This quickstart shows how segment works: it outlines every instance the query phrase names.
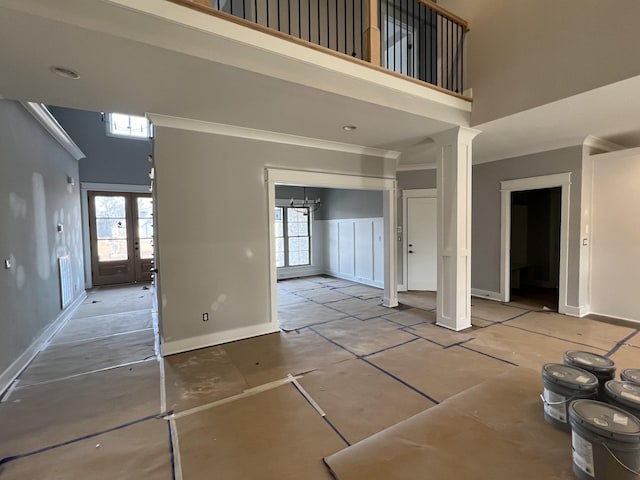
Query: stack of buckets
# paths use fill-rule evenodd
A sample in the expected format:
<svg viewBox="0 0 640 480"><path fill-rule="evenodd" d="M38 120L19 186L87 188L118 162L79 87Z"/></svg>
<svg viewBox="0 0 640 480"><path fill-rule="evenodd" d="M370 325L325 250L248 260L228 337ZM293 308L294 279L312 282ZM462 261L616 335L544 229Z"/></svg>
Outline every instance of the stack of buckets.
<svg viewBox="0 0 640 480"><path fill-rule="evenodd" d="M544 415L545 420L556 428L572 434L573 471L580 480L640 480L640 369L627 369L620 373L621 381L614 380L616 366L609 358L588 352L571 350L564 353L564 364L548 363L542 367Z"/></svg>

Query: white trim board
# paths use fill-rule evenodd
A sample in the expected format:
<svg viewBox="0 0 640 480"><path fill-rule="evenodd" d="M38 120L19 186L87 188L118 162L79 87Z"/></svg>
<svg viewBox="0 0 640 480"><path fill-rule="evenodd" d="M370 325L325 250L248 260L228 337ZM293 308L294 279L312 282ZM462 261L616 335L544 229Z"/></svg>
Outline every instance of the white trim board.
<svg viewBox="0 0 640 480"><path fill-rule="evenodd" d="M150 185L116 184L81 182L80 187L81 211L84 262L85 270L85 288L88 289L92 288L92 270L89 223L88 191L114 192L137 193L150 193Z"/></svg>
<svg viewBox="0 0 640 480"><path fill-rule="evenodd" d="M501 302L501 294L498 292L489 291L475 288L471 288L471 294L473 297L484 298L490 300Z"/></svg>
<svg viewBox="0 0 640 480"><path fill-rule="evenodd" d="M58 315L58 317L45 328L42 332L31 344L5 371L0 374L0 397L6 390L35 357L38 353L44 349L52 338L66 323L70 319L72 315L87 297L86 291L82 291L70 305Z"/></svg>
<svg viewBox="0 0 640 480"><path fill-rule="evenodd" d="M522 191L557 187L561 187L560 257L559 274L559 290L558 309L559 313L569 313L572 308L567 303L569 244L569 217L571 172L510 180L501 182L501 233L500 276L500 300L504 302L510 302L510 284L511 277L510 262L511 204L511 192Z"/></svg>
<svg viewBox="0 0 640 480"><path fill-rule="evenodd" d="M49 111L43 104L32 102L20 102L27 112L31 114L56 141L73 157L78 161L86 156Z"/></svg>
<svg viewBox="0 0 640 480"><path fill-rule="evenodd" d="M191 119L148 113L146 117L153 122L154 127L165 127L199 132L269 142L299 146L334 151L392 159L399 158L400 152L344 143L270 131Z"/></svg>
<svg viewBox="0 0 640 480"><path fill-rule="evenodd" d="M267 323L217 332L184 339L165 341L161 340L161 356L165 356L212 346L247 338L278 332L281 330L275 321Z"/></svg>
<svg viewBox="0 0 640 480"><path fill-rule="evenodd" d="M402 257L403 269L403 286L406 290L408 286L408 239L406 234L407 230L408 216L408 198L438 198L437 189L432 188L430 189L410 189L402 190L403 219L402 220L402 235L403 253ZM437 228L436 224L433 228Z"/></svg>
<svg viewBox="0 0 640 480"><path fill-rule="evenodd" d="M399 164L396 169L396 171L407 171L428 170L433 170L437 169L437 165L430 163L423 163L419 164Z"/></svg>

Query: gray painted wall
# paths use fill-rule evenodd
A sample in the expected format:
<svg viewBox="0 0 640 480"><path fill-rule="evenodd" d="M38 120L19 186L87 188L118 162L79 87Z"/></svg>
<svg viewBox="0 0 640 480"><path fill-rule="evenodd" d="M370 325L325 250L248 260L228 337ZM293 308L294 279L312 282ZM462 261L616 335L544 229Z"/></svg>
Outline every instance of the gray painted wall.
<svg viewBox="0 0 640 480"><path fill-rule="evenodd" d="M567 172L571 172L569 223L569 247L567 303L578 307L579 291L580 229L582 166L582 146L577 146L473 166L472 221L472 287L493 292L500 292L500 243L501 202L500 185L501 181Z"/></svg>
<svg viewBox="0 0 640 480"><path fill-rule="evenodd" d="M437 170L435 169L408 171L398 171L396 175L398 192L397 211L397 224L403 226L403 234L396 237L397 249L397 268L398 282L400 285L403 281L403 261L404 243L403 238L405 227L403 224L403 212L402 191L412 189L433 189L437 188Z"/></svg>
<svg viewBox="0 0 640 480"><path fill-rule="evenodd" d="M0 99L0 190L2 198L0 205L0 257L4 259L11 258L12 269L5 269L3 261L0 273L0 373L6 370L61 313L57 257L69 254L72 259L75 298L83 291L83 272L78 163L35 120L19 103ZM74 186L68 185L67 176L77 179ZM63 233L56 232L58 223L63 224Z"/></svg>
<svg viewBox="0 0 640 480"><path fill-rule="evenodd" d="M379 218L383 217L383 195L382 191L351 190L345 189L325 189L321 197L323 205L321 209L317 212L317 219L322 220L346 219L365 218Z"/></svg>
<svg viewBox="0 0 640 480"><path fill-rule="evenodd" d="M151 145L149 141L145 140L111 137L106 134L106 124L102 122L100 113L52 106L50 110L61 125L83 151L87 157L80 161L80 182L141 185L148 185L150 181L148 176L151 166L148 161L148 156L151 152Z"/></svg>
<svg viewBox="0 0 640 480"><path fill-rule="evenodd" d="M268 323L270 307L269 245L265 167L328 172L390 178L395 177L395 161L338 152L159 127L155 131L154 151L156 188L159 280L163 340L169 341L223 332L238 328ZM204 311L212 312L207 323L201 320Z"/></svg>

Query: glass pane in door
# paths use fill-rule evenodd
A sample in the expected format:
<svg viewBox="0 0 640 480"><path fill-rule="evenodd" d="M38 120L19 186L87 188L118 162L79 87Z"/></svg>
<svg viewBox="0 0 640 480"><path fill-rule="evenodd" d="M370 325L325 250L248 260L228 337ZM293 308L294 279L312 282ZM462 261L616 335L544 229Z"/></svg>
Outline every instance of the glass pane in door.
<svg viewBox="0 0 640 480"><path fill-rule="evenodd" d="M153 232L152 199L149 197L137 197L138 227L138 236L140 251L139 249L141 259L149 259L153 258Z"/></svg>
<svg viewBox="0 0 640 480"><path fill-rule="evenodd" d="M125 260L129 258L127 236L127 225L125 196L95 196L95 208L96 228L98 249L98 260L102 262L118 260Z"/></svg>

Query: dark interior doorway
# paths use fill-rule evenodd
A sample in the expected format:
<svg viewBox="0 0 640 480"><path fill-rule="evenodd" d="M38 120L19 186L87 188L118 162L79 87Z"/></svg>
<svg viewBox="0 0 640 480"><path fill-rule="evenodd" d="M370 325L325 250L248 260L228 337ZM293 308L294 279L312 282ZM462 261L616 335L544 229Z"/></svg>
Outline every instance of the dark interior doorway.
<svg viewBox="0 0 640 480"><path fill-rule="evenodd" d="M561 187L512 192L511 199L511 245L510 258L511 280L511 301L539 308L557 311L558 307L559 287L561 205Z"/></svg>

